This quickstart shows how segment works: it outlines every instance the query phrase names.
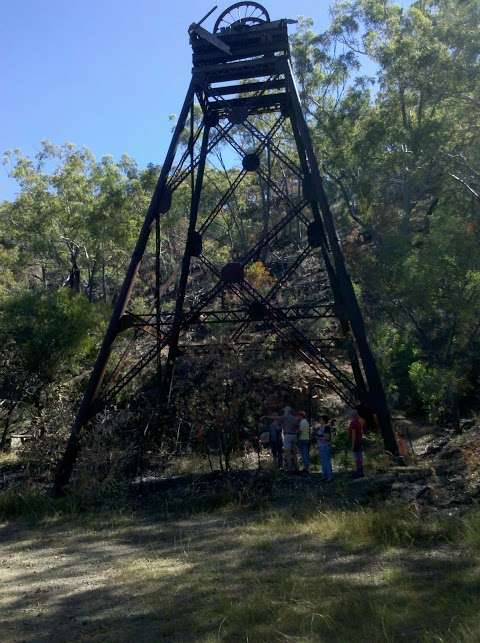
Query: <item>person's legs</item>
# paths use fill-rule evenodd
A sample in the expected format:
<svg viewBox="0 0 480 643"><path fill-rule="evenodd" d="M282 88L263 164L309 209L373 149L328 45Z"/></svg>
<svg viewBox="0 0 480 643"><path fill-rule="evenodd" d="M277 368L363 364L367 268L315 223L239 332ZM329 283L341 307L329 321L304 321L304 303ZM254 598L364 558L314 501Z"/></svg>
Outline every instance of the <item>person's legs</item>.
<svg viewBox="0 0 480 643"><path fill-rule="evenodd" d="M277 441L277 462L278 468L282 468L284 466L283 451L283 441L280 436L278 440Z"/></svg>
<svg viewBox="0 0 480 643"><path fill-rule="evenodd" d="M293 471L298 471L298 452L297 454L298 446L298 441L296 436L294 436L294 438L292 442L292 457Z"/></svg>
<svg viewBox="0 0 480 643"><path fill-rule="evenodd" d="M299 448L302 460L303 466L305 471L309 471L310 462L309 453L309 441L307 440L300 440L298 444L299 444Z"/></svg>
<svg viewBox="0 0 480 643"><path fill-rule="evenodd" d="M272 451L273 460L279 469L281 469L283 463L282 452L283 448L282 441L277 438L271 441L270 444Z"/></svg>
<svg viewBox="0 0 480 643"><path fill-rule="evenodd" d="M363 477L364 475L363 464L363 453L360 449L360 451L354 451L354 458L356 466L355 476L358 477Z"/></svg>
<svg viewBox="0 0 480 643"><path fill-rule="evenodd" d="M271 439L270 446L272 457L272 459L275 465L277 463L278 453L278 447L276 442L272 440Z"/></svg>
<svg viewBox="0 0 480 643"><path fill-rule="evenodd" d="M284 466L287 472L292 469L292 448L291 439L289 435L285 435L283 445L283 454Z"/></svg>
<svg viewBox="0 0 480 643"><path fill-rule="evenodd" d="M322 470L323 475L326 480L330 480L332 477L331 452L329 444L324 444L319 446L319 452Z"/></svg>
<svg viewBox="0 0 480 643"><path fill-rule="evenodd" d="M322 474L324 477L324 466L323 459L322 448L319 444L318 447L318 452L321 468Z"/></svg>
<svg viewBox="0 0 480 643"><path fill-rule="evenodd" d="M330 444L325 444L324 447L325 469L325 476L327 480L331 480L333 476L332 464L331 453L331 448Z"/></svg>

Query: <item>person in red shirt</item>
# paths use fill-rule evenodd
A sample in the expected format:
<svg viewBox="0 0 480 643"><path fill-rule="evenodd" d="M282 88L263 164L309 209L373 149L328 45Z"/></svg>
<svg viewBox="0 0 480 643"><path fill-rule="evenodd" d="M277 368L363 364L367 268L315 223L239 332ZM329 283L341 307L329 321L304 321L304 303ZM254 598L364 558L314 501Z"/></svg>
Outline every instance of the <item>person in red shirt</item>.
<svg viewBox="0 0 480 643"><path fill-rule="evenodd" d="M348 429L348 436L351 443L354 460L356 466L356 470L354 473L354 477L364 477L363 462L363 436L365 425L365 421L359 414L357 409L355 409L352 416Z"/></svg>

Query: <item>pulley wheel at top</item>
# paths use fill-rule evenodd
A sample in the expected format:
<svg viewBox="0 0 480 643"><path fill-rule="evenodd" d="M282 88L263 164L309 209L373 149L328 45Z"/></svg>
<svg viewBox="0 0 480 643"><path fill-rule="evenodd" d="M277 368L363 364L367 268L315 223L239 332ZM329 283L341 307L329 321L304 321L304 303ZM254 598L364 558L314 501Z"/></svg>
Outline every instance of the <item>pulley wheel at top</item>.
<svg viewBox="0 0 480 643"><path fill-rule="evenodd" d="M239 2L230 6L220 15L215 24L214 29L214 33L222 32L228 29L237 29L246 28L271 21L267 10L261 4L254 2Z"/></svg>

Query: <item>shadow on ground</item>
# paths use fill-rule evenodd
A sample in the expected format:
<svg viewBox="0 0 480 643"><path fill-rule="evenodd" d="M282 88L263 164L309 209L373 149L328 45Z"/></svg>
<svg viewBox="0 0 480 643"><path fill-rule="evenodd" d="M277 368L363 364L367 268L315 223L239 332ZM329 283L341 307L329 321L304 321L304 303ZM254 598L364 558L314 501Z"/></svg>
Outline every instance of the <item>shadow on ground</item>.
<svg viewBox="0 0 480 643"><path fill-rule="evenodd" d="M335 514L323 515L317 506L297 521L291 520L292 507L270 512L231 512L165 521L144 510L111 520L100 516L84 525L57 523L31 528L14 525L3 526L0 532L0 628L2 642L31 641L37 643L76 640L80 641L153 642L226 641L230 642L323 641L329 642L424 641L470 641L479 640L478 591L478 562L471 552L457 545L430 543L392 547L375 543L360 544L346 532L340 535L334 529Z"/></svg>

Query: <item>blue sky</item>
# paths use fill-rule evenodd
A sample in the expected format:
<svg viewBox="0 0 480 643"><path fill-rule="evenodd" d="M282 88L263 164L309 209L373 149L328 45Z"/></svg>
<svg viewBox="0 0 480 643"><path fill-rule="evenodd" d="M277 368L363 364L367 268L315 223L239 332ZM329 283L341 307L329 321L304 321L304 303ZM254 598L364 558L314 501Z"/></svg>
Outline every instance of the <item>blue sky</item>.
<svg viewBox="0 0 480 643"><path fill-rule="evenodd" d="M41 140L48 139L58 144L68 141L89 147L98 157L109 153L118 158L124 153L131 155L141 166L151 161L160 164L168 144L170 131L169 116L179 111L189 79L191 53L186 29L190 23L201 18L216 3L212 0L164 1L158 0L8 0L2 4L0 35L0 151L19 147L28 154L35 153ZM272 19L302 15L313 17L318 32L328 26L328 3L317 0L271 0L265 3ZM1 167L0 200L13 197L17 188ZM226 8L231 2L220 1L219 10ZM203 26L211 27L214 17Z"/></svg>

